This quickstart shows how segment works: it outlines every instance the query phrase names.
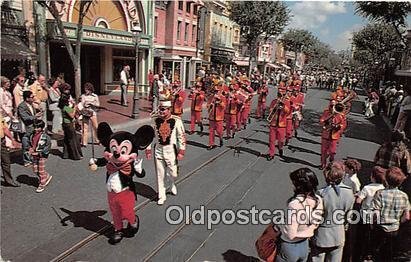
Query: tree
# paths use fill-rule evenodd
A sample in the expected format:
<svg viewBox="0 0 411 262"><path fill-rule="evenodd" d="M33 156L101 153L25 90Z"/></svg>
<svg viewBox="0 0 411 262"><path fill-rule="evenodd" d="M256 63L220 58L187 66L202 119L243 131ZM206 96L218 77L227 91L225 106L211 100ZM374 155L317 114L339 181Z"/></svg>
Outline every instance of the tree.
<svg viewBox="0 0 411 262"><path fill-rule="evenodd" d="M372 73L376 75L381 74L381 70L387 65L392 54L403 49L403 45L401 43L399 35L395 33L395 29L392 25L384 23L367 24L364 28L357 32L354 32L352 41L354 46L354 59L366 67Z"/></svg>
<svg viewBox="0 0 411 262"><path fill-rule="evenodd" d="M286 50L294 52L296 56L298 52L310 51L310 50L313 46L318 40L312 35L312 33L306 30L300 29L289 29L288 31L283 34L280 40L283 44Z"/></svg>
<svg viewBox="0 0 411 262"><path fill-rule="evenodd" d="M87 13L90 6L93 2L93 0L79 0L79 17L77 25L76 37L76 41L75 52L65 32L63 23L60 17L64 14L58 8L65 5L65 0L39 0L38 3L47 9L51 14L54 18L61 35L63 41L65 45L69 55L71 61L73 65L74 72L75 78L75 94L77 101L81 94L81 66L80 62L81 54L81 44L83 33L83 22L84 18Z"/></svg>
<svg viewBox="0 0 411 262"><path fill-rule="evenodd" d="M313 43L309 48L304 51L311 65L319 67L322 63L322 60L329 56L332 52L331 48L326 44L320 41L316 38L313 38Z"/></svg>
<svg viewBox="0 0 411 262"><path fill-rule="evenodd" d="M230 8L230 18L240 26L242 36L243 36L250 51L250 71L251 69L251 62L253 58L256 62L256 51L258 47L258 40L262 38L266 41L270 37L276 36L280 34L288 23L290 18L290 11L284 3L279 1L232 1Z"/></svg>
<svg viewBox="0 0 411 262"><path fill-rule="evenodd" d="M356 2L356 7L355 12L360 15L372 21L379 22L383 22L392 25L394 29L396 34L400 37L403 44L406 45L406 39L403 35L406 30L407 25L406 21L407 17L411 12L411 2L394 2L388 1L384 2L368 1L362 2Z"/></svg>

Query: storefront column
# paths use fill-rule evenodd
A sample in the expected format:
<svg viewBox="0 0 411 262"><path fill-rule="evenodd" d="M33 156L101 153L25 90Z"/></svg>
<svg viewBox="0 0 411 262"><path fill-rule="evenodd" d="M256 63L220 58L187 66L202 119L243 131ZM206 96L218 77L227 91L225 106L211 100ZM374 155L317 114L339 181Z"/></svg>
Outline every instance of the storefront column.
<svg viewBox="0 0 411 262"><path fill-rule="evenodd" d="M44 8L40 6L40 4L35 1L33 3L34 10L35 20L36 29L35 27L36 35L36 41L37 45L36 47L38 55L38 73L41 73L48 77L48 74L46 58L46 20L45 15Z"/></svg>
<svg viewBox="0 0 411 262"><path fill-rule="evenodd" d="M180 79L182 87L182 89L185 89L186 85L186 59L188 58L184 57L183 57L181 69L180 75Z"/></svg>
<svg viewBox="0 0 411 262"><path fill-rule="evenodd" d="M103 53L104 58L102 64L102 65L104 69L102 70L104 79L102 82L102 88L105 90L100 90L103 92L101 93L106 93L107 91L106 83L112 83L113 81L113 66L112 51L112 47L110 46L104 46L104 50Z"/></svg>
<svg viewBox="0 0 411 262"><path fill-rule="evenodd" d="M175 68L175 61L172 61L172 69L171 73L172 75L171 82L174 82Z"/></svg>

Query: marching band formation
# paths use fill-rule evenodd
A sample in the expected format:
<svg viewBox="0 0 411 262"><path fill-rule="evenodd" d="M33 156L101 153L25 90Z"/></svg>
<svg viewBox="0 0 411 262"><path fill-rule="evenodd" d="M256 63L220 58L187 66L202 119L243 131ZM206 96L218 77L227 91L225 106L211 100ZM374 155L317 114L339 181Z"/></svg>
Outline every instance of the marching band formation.
<svg viewBox="0 0 411 262"><path fill-rule="evenodd" d="M257 72L251 75L251 79L239 73L233 78L229 77L225 79L217 74L213 74L211 79L197 78L194 86L188 96L181 86L181 82L177 81L165 87L160 93L160 111L154 111L152 115L156 124L159 118L181 118L186 97L191 100L191 114L188 135L194 134L196 125L199 127L198 134L202 136L204 130L203 119L208 116L209 129L209 135L208 150L224 146L224 141L235 137L236 132L245 129L250 122L251 107L254 96L258 96L257 105L255 115L258 121L267 120L269 129L269 143L268 152L260 154L270 161L274 159L277 145L280 157L284 155L283 147L287 145L293 137L298 138L298 129L302 120L305 95L302 91L302 82L299 75L295 73L285 80L278 83L276 98L272 100L267 111L266 106L269 90L266 80ZM346 116L350 110L352 100L357 96L354 91L338 86L335 91L331 94L329 106L325 109L320 119L320 125L322 126L321 153L320 170L326 167L327 161L332 162L336 153L338 144L342 134L347 126ZM165 116L162 111L168 104L171 112ZM203 117L203 106L206 106L208 115ZM170 144L178 144L175 140ZM216 144L216 135L218 139Z"/></svg>

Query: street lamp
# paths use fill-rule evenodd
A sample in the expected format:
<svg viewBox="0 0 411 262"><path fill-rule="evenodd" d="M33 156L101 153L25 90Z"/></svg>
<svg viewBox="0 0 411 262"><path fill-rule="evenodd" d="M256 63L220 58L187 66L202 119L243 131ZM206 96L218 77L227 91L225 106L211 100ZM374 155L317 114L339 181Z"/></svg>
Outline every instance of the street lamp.
<svg viewBox="0 0 411 262"><path fill-rule="evenodd" d="M135 70L134 87L133 108L131 117L134 119L138 118L139 113L138 104L139 97L138 90L138 72L139 72L138 68L139 60L138 58L140 34L142 31L138 21L132 21L131 24L131 30L135 37Z"/></svg>

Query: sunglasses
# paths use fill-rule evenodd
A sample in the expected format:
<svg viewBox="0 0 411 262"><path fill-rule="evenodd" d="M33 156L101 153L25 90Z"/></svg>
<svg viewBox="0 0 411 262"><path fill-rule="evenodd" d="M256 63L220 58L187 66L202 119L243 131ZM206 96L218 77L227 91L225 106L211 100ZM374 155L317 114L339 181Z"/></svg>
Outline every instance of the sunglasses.
<svg viewBox="0 0 411 262"><path fill-rule="evenodd" d="M166 108L162 107L163 108L159 108L159 111L165 111L169 109L170 108Z"/></svg>

